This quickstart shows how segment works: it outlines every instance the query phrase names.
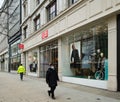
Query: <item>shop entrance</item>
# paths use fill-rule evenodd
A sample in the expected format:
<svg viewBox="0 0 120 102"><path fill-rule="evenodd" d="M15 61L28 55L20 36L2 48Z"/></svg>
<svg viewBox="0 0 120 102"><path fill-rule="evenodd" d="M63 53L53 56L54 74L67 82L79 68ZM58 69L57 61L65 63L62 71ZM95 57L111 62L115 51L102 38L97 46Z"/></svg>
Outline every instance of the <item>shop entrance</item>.
<svg viewBox="0 0 120 102"><path fill-rule="evenodd" d="M119 54L120 50L120 13L117 17L117 90L120 91L120 62L119 64L120 58L120 52Z"/></svg>
<svg viewBox="0 0 120 102"><path fill-rule="evenodd" d="M11 57L11 70L16 71L17 70L19 65L20 65L20 58L21 60L20 54L19 56L15 56Z"/></svg>
<svg viewBox="0 0 120 102"><path fill-rule="evenodd" d="M47 69L49 68L49 64L52 63L53 63L54 66L56 71L58 72L58 46L57 41L53 41L55 42L52 42L44 46L41 46L40 49L40 77L41 77L45 78Z"/></svg>

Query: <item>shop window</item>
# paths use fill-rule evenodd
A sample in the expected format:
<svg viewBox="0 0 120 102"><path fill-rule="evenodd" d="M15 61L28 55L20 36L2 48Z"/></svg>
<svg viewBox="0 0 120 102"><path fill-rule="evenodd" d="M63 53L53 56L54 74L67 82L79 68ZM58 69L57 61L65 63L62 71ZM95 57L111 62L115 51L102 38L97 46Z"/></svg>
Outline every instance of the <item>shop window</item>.
<svg viewBox="0 0 120 102"><path fill-rule="evenodd" d="M64 47L67 47L67 43L68 44L68 48L70 48L69 52L65 51L63 52L66 54L62 56L65 56L67 58L67 57L71 60L67 60L67 59L63 61L64 62L70 62L70 69L68 69L72 71L72 74L67 72L70 72L65 70L64 70L63 74L70 75L74 77L85 78L95 79L100 80L107 80L108 78L108 37L107 24L102 24L104 25L99 25L92 28L88 28L88 30L81 30L80 32L73 34L71 34L68 38L67 36L67 41L65 36L63 39ZM67 65L66 63L65 64L64 66L68 66ZM68 52L69 54L69 55L67 54Z"/></svg>
<svg viewBox="0 0 120 102"><path fill-rule="evenodd" d="M47 15L48 21L49 21L56 17L57 15L57 7L56 0L54 0L46 7L47 9Z"/></svg>
<svg viewBox="0 0 120 102"><path fill-rule="evenodd" d="M34 20L34 26L36 32L40 27L41 23L40 22L40 15L38 15Z"/></svg>
<svg viewBox="0 0 120 102"><path fill-rule="evenodd" d="M32 72L36 73L38 68L38 56L36 51L31 51L30 53L29 51L28 57L29 67L29 71Z"/></svg>

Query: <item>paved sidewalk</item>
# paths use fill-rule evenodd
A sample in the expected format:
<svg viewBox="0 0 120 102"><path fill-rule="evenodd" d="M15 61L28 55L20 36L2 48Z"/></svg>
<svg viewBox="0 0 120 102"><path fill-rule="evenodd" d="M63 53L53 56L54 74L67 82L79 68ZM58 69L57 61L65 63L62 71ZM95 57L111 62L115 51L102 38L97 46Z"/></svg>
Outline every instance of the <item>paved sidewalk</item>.
<svg viewBox="0 0 120 102"><path fill-rule="evenodd" d="M25 76L23 81L20 81L19 76L20 75L16 74L0 72L0 102L120 102L120 92L113 92L100 89L87 87L79 85L66 83L62 82L60 82L59 81L58 86L55 91L56 100L52 100L48 95L47 90L49 89L45 81L46 80L41 78L37 78L26 76Z"/></svg>

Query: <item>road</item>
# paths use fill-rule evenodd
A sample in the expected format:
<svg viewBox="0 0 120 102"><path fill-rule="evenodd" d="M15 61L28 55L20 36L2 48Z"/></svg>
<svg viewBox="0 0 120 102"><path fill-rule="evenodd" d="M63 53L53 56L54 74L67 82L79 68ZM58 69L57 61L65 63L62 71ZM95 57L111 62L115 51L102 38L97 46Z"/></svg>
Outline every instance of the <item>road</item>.
<svg viewBox="0 0 120 102"><path fill-rule="evenodd" d="M44 78L37 78L28 76L24 76L24 80L22 82L19 78L19 74L15 74L11 73L0 72L0 102L120 102L120 92L113 92L105 90L93 88L88 87L80 85L73 84L61 82L58 82L58 85L55 91L55 95L56 99L54 100L49 97L47 91L49 89L47 84L46 83Z"/></svg>

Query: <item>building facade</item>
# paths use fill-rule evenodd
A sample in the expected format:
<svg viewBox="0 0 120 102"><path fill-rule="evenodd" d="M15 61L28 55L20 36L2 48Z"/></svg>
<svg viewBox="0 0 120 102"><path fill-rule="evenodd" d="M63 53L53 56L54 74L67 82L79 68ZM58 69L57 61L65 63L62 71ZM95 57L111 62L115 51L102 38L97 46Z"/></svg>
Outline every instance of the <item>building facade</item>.
<svg viewBox="0 0 120 102"><path fill-rule="evenodd" d="M120 15L120 0L22 0L22 43L24 44L24 48L21 55L21 61L26 67L27 75L30 75L40 77L45 77L47 68L49 67L49 63L53 63L57 71L61 81L84 85L94 87L105 89L113 91L120 91L120 81L119 83L120 75L120 71L119 69L117 51L119 44L117 44L118 36L120 32L116 29L119 29L120 18L119 13Z"/></svg>
<svg viewBox="0 0 120 102"><path fill-rule="evenodd" d="M9 49L9 72L12 71L16 71L18 67L21 62L21 52L19 46L21 43L21 31L20 27L21 21L21 0L10 0L7 2L9 6L8 9L8 33L9 37L8 42L9 46L8 50Z"/></svg>
<svg viewBox="0 0 120 102"><path fill-rule="evenodd" d="M7 7L6 0L5 0L2 5L1 9L0 10L0 71L8 71L8 42L7 27L7 16L6 11L7 13Z"/></svg>

